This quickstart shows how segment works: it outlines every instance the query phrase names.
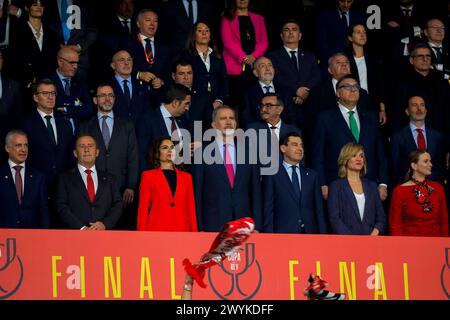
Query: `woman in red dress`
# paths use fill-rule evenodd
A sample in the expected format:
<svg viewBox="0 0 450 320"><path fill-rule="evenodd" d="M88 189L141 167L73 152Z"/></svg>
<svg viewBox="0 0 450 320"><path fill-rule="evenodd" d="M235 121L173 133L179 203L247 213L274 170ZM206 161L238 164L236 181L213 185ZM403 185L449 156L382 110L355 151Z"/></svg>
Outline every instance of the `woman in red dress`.
<svg viewBox="0 0 450 320"><path fill-rule="evenodd" d="M406 236L423 236L446 237L449 235L448 222L448 214L446 200L443 188L439 183L426 180L431 173L432 166L430 154L423 150L416 150L411 153L408 160L409 166L408 181L394 189L391 202L389 220L391 235Z"/></svg>
<svg viewBox="0 0 450 320"><path fill-rule="evenodd" d="M176 168L173 162L174 150L174 145L169 137L163 137L154 141L150 160L153 170L148 170L143 172L140 186L140 192L137 225L137 230L142 231L198 231L197 226L193 187L191 175Z"/></svg>

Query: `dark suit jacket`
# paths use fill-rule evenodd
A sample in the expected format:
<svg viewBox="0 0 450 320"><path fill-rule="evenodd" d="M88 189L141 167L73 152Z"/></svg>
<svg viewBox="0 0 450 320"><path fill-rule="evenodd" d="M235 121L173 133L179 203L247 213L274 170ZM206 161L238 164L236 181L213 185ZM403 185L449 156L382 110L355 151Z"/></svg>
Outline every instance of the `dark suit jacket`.
<svg viewBox="0 0 450 320"><path fill-rule="evenodd" d="M392 178L395 185L404 182L405 176L409 168L407 161L410 152L417 150L417 146L410 128L408 124L407 126L392 135L390 146L391 148L390 161ZM444 180L443 174L444 172L444 143L442 134L436 130L426 127L426 140L427 152L430 153L433 165L432 173L429 178L432 180L440 181Z"/></svg>
<svg viewBox="0 0 450 320"><path fill-rule="evenodd" d="M49 215L47 201L47 189L44 175L33 169L27 163L25 168L24 191L21 205L19 206L16 189L10 168L8 162L0 167L0 228L49 228Z"/></svg>
<svg viewBox="0 0 450 320"><path fill-rule="evenodd" d="M448 47L445 42L442 45L442 57L443 71L438 71L440 75L444 78L445 75L450 75L450 55ZM432 57L432 64L434 65L439 64L435 51L429 46L428 42L427 41L426 45L430 48Z"/></svg>
<svg viewBox="0 0 450 320"><path fill-rule="evenodd" d="M234 187L231 188L224 164L207 164L203 163L198 165L194 165L193 173L194 181L194 191L196 203L197 220L200 231L215 232L220 230L227 222L244 217L252 217L256 224L256 229L261 230L262 224L261 190L260 179L257 165L245 164L237 164L234 183ZM215 156L214 150L211 156Z"/></svg>
<svg viewBox="0 0 450 320"><path fill-rule="evenodd" d="M160 18L159 37L163 43L164 43L168 46L173 57L178 56L185 47L186 40L193 26L189 21L187 13L182 0L173 0L165 3L161 11ZM210 1L202 0L197 0L197 21L205 21L209 23L213 23L213 16ZM212 28L211 32L213 32L217 29Z"/></svg>
<svg viewBox="0 0 450 320"><path fill-rule="evenodd" d="M309 234L320 233L326 233L327 229L322 204L322 198L317 173L310 169L300 166L301 196L301 200L296 196L293 189L292 183L286 170L281 163L277 174L273 175L263 176L262 180L264 205L264 223L263 232L286 233L305 233ZM304 225L303 229L300 224Z"/></svg>
<svg viewBox="0 0 450 320"><path fill-rule="evenodd" d="M271 60L275 69L275 76L274 81L287 89L292 98L296 95L296 90L300 87L307 87L311 89L319 85L321 78L320 72L316 58L313 54L300 48L297 53L297 58L299 70L298 72L292 64L290 56L287 52L284 47L268 53L268 56Z"/></svg>
<svg viewBox="0 0 450 320"><path fill-rule="evenodd" d="M157 108L146 114L139 123L137 129L137 134L139 149L140 169L144 171L147 167L148 152L151 147L154 140L163 136L172 136L168 131L163 117L160 108ZM185 118L180 116L176 121L179 128L184 129L188 129Z"/></svg>
<svg viewBox="0 0 450 320"><path fill-rule="evenodd" d="M145 113L149 112L151 108L148 91L146 88L141 85L133 78L129 78L132 82L132 95L129 107L127 105L124 93L121 86L118 82L114 76L110 81L110 83L114 91L116 98L114 108L114 114L118 116L123 119L131 120L136 128L138 123Z"/></svg>
<svg viewBox="0 0 450 320"><path fill-rule="evenodd" d="M256 121L260 121L260 107L261 101L265 94L258 81L257 83L251 86L246 90L244 94L242 106L241 117L239 123L240 127L244 128L248 128L249 124ZM276 93L280 96L282 100L285 105L283 111L281 115L282 120L290 124L296 124L296 108L293 102L292 96L287 89L274 83L273 84Z"/></svg>
<svg viewBox="0 0 450 320"><path fill-rule="evenodd" d="M336 107L319 114L314 136L314 143L312 147L312 166L319 174L320 181L321 185L327 185L338 178L338 168L337 161L341 148L346 144L350 142L356 142L338 107ZM364 148L366 164L368 169L367 178L378 183L387 183L388 179L387 170L387 164L384 147L380 132L376 114L358 109L358 113L360 120L360 133L359 142Z"/></svg>
<svg viewBox="0 0 450 320"><path fill-rule="evenodd" d="M7 133L11 130L17 127L20 121L23 116L22 96L19 84L16 81L6 78L2 74L2 80L1 82L3 95L0 99L0 141L4 142ZM3 147L0 153L0 160L7 160L7 155Z"/></svg>
<svg viewBox="0 0 450 320"><path fill-rule="evenodd" d="M80 125L80 132L89 134L95 137L100 153L96 160L96 169L104 171L114 176L119 189L127 188L136 189L139 176L139 164L137 140L133 123L115 116L111 137L108 149L106 147L102 135L97 116L95 116Z"/></svg>
<svg viewBox="0 0 450 320"><path fill-rule="evenodd" d="M76 167L60 175L58 179L58 185L56 199L56 207L58 214L66 228L75 229L80 229L84 226L89 226L90 222L101 221L106 227L106 229L112 229L120 217L123 209L122 199L118 188L113 176L102 171L98 171L98 187L93 204L91 202L86 187L79 172L78 167Z"/></svg>
<svg viewBox="0 0 450 320"><path fill-rule="evenodd" d="M72 154L74 143L74 139L71 127L63 117L54 113L56 125L57 137L57 146L52 142L46 126L36 109L31 116L23 121L20 126L22 130L26 132L28 136L29 148L29 153L28 160L31 166L43 173L46 177L47 186L52 190L57 175L71 168L74 162L74 158Z"/></svg>
<svg viewBox="0 0 450 320"><path fill-rule="evenodd" d="M359 212L356 199L350 186L347 179L339 179L332 182L329 187L328 204L328 210L329 220L332 231L336 234L359 235L369 235L375 227L383 234L386 229L386 218L377 187L375 183L366 179L362 179L363 189L365 197L365 204L363 217L362 221Z"/></svg>
<svg viewBox="0 0 450 320"><path fill-rule="evenodd" d="M64 85L54 70L50 77L50 79L56 84L57 93L55 109L60 107L66 108L67 111L62 113L65 117L73 120L75 125L75 133L77 133L79 128L79 122L90 117L93 113L93 106L87 85L76 80L76 78L72 78L70 82L70 96L65 95L64 90Z"/></svg>

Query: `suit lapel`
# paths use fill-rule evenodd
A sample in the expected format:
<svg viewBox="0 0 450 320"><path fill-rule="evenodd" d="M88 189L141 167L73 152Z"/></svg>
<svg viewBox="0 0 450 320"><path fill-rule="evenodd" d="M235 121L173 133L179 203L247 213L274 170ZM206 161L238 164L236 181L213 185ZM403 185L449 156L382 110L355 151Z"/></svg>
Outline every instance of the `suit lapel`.
<svg viewBox="0 0 450 320"><path fill-rule="evenodd" d="M96 169L97 170L98 184L97 192L95 193L94 202L97 202L102 195L103 193L103 191L106 187L107 181L107 177L102 171L102 173L100 172ZM85 192L87 195L87 191L85 187L86 192Z"/></svg>
<svg viewBox="0 0 450 320"><path fill-rule="evenodd" d="M406 141L408 144L408 148L409 150L413 150L417 149L417 146L415 141L413 135L412 131L410 129L409 125L404 129ZM427 133L428 135L428 132Z"/></svg>
<svg viewBox="0 0 450 320"><path fill-rule="evenodd" d="M82 177L80 172L79 171L77 166L76 168L72 169L72 180L74 187L75 185L75 190L80 190L81 193L88 203L90 203L91 202L88 194L87 189L85 185Z"/></svg>
<svg viewBox="0 0 450 320"><path fill-rule="evenodd" d="M344 189L344 191L347 195L347 200L348 198L353 209L353 212L358 220L359 221L361 221L361 216L360 216L358 207L357 202L355 196L347 179L344 178L345 182Z"/></svg>
<svg viewBox="0 0 450 320"><path fill-rule="evenodd" d="M24 179L24 188L22 200L22 206L27 202L30 196L29 197L29 193L33 190L35 190L36 192L34 185L33 173L31 169L30 169L28 165L27 164L25 168Z"/></svg>
<svg viewBox="0 0 450 320"><path fill-rule="evenodd" d="M355 139L345 119L338 106L336 110L335 108L335 116L332 118L339 119L337 122L337 125L341 127L340 131L345 133L350 139L354 141Z"/></svg>
<svg viewBox="0 0 450 320"><path fill-rule="evenodd" d="M284 165L281 165L280 168L280 173L281 181L285 184L286 188L293 199L295 201L298 203L300 199L296 196L293 189L292 182L290 178L286 169L285 169Z"/></svg>

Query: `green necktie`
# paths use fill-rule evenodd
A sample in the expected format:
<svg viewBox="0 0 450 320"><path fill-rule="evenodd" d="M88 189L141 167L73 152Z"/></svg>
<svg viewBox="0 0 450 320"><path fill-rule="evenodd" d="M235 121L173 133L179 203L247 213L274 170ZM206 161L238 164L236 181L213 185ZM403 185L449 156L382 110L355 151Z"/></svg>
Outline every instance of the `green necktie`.
<svg viewBox="0 0 450 320"><path fill-rule="evenodd" d="M356 120L354 116L355 111L350 111L348 112L349 116L349 121L350 129L357 143L359 140L359 132Z"/></svg>

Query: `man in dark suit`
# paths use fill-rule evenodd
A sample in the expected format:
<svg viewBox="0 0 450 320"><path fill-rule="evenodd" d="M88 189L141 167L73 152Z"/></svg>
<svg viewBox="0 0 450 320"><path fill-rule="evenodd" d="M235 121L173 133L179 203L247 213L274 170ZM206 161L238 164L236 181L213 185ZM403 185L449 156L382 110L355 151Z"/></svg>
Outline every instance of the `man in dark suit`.
<svg viewBox="0 0 450 320"><path fill-rule="evenodd" d="M15 81L4 76L2 72L3 66L3 55L0 50L0 141L4 141L7 133L18 125L23 113L21 92L19 84ZM0 151L0 161L2 162L7 159L7 155L4 151Z"/></svg>
<svg viewBox="0 0 450 320"><path fill-rule="evenodd" d="M121 215L123 206L122 199L117 185L114 176L105 172L97 170L95 163L100 151L97 147L96 141L94 137L87 135L80 135L76 140L74 154L78 161L77 167L60 175L58 179L58 184L56 200L56 208L65 228L85 230L100 230L113 229Z"/></svg>
<svg viewBox="0 0 450 320"><path fill-rule="evenodd" d="M75 51L79 56L79 69L76 76L78 81L84 82L87 80L90 67L89 58L90 49L97 39L97 30L95 24L93 5L93 1L83 0L57 0L55 1L46 1L46 7L43 19L44 23L49 26L52 31L58 35L59 44L63 47L67 47ZM76 7L67 13L68 5L74 5Z"/></svg>
<svg viewBox="0 0 450 320"><path fill-rule="evenodd" d="M432 56L432 64L435 70L439 71L444 79L450 79L450 55L448 46L444 45L445 33L445 27L446 27L442 21L438 19L431 19L426 22L425 29L423 30L425 38L427 39L427 43L431 50Z"/></svg>
<svg viewBox="0 0 450 320"><path fill-rule="evenodd" d="M409 119L409 124L394 134L391 140L391 156L390 156L392 179L396 185L405 181L405 176L409 169L407 162L408 157L411 152L418 149L422 149L430 153L433 164L432 174L429 178L432 180L443 181L444 165L444 146L443 137L441 133L425 125L425 121L427 114L427 110L424 99L419 96L413 96L408 101L408 105L405 111Z"/></svg>
<svg viewBox="0 0 450 320"><path fill-rule="evenodd" d="M156 12L151 9L143 9L138 13L137 20L138 34L132 37L131 41L123 44L120 48L127 50L133 58L134 65L133 76L137 79L146 83L151 91L157 91L161 89L169 77L170 64L171 60L168 48L155 40L155 36L158 29L158 16ZM151 92L153 98L153 93Z"/></svg>
<svg viewBox="0 0 450 320"><path fill-rule="evenodd" d="M295 109L297 118L296 125L302 127L303 123L306 119L302 106L307 103L310 91L319 85L321 78L319 67L316 59L314 55L306 50L300 49L300 42L302 35L298 22L292 19L283 24L280 35L283 45L283 47L268 54L272 61L276 71L275 76L275 82L288 90L290 97L294 100L296 107Z"/></svg>
<svg viewBox="0 0 450 320"><path fill-rule="evenodd" d="M189 108L191 98L191 94L188 88L180 84L173 84L166 93L165 98L160 107L146 114L138 125L137 132L139 148L140 169L144 171L147 167L148 152L154 140L163 136L171 136L173 141L179 140L182 144L184 138L183 133L180 129L187 129L187 124L183 115Z"/></svg>
<svg viewBox="0 0 450 320"><path fill-rule="evenodd" d="M281 139L280 148L284 161L280 164L278 172L274 175L268 175L263 177L262 183L263 187L264 211L264 223L263 232L286 233L305 233L309 234L320 233L326 233L327 229L326 225L326 221L323 210L321 192L317 173L313 170L307 168L300 164L304 155L303 142L300 135L294 132L290 132Z"/></svg>
<svg viewBox="0 0 450 320"><path fill-rule="evenodd" d="M202 150L204 156L201 162L194 165L194 191L196 202L197 221L199 226L199 230L210 232L217 232L227 222L244 217L252 217L256 224L255 229L261 230L262 224L261 190L258 166L249 162L247 156L252 152L256 152L256 149L249 150L242 140L234 139L237 123L234 110L227 106L220 106L214 110L213 115L212 127L217 130L215 140Z"/></svg>
<svg viewBox="0 0 450 320"><path fill-rule="evenodd" d="M244 94L243 109L241 112L239 126L243 128L248 128L248 125L260 119L260 108L261 100L266 93L276 93L283 102L284 108L281 116L284 121L291 124L295 124L296 111L293 101L293 97L288 90L283 87L279 84L275 84L273 80L276 73L271 60L266 57L261 57L254 61L253 73L258 79L259 82L249 87Z"/></svg>
<svg viewBox="0 0 450 320"><path fill-rule="evenodd" d="M99 155L96 160L96 166L99 170L107 173L113 175L121 193L125 209L133 203L139 176L139 164L137 140L134 127L131 121L125 119L121 119L113 110L115 106L115 98L113 89L108 85L98 85L93 101L97 105L98 111L97 115L87 121L82 123L79 132L93 136L96 140L97 146L100 151ZM136 224L136 216L130 211L126 211L127 215L122 215L123 221L118 223L118 227L125 228L133 230L132 226Z"/></svg>
<svg viewBox="0 0 450 320"><path fill-rule="evenodd" d="M364 23L362 14L351 8L354 0L336 0L336 7L319 12L316 22L316 32L315 36L316 46L318 50L323 74L326 75L326 64L329 58L335 53L343 51L347 34L347 30L348 26L358 23Z"/></svg>
<svg viewBox="0 0 450 320"><path fill-rule="evenodd" d="M214 22L212 14L212 8L210 2L205 0L173 0L165 3L162 9L160 20L161 24L160 31L160 38L169 48L172 57L177 57L185 47L186 40L194 24L198 21L204 21L210 23Z"/></svg>
<svg viewBox="0 0 450 320"><path fill-rule="evenodd" d="M47 188L45 182L45 177L25 162L28 155L28 140L25 132L18 130L13 130L7 134L5 142L5 148L9 156L8 162L0 167L0 228L49 228L49 217L47 201Z"/></svg>
<svg viewBox="0 0 450 320"><path fill-rule="evenodd" d="M73 145L73 134L69 124L60 114L54 112L56 96L56 87L52 81L48 79L42 79L32 88L33 92L33 98L37 105L37 109L26 119L20 125L21 129L26 132L29 138L29 148L30 154L28 159L30 164L41 172L46 176L46 183L49 189L49 197L53 199L53 192L55 179L58 174L67 170L73 166L73 159L71 155L71 149Z"/></svg>
<svg viewBox="0 0 450 320"><path fill-rule="evenodd" d="M270 164L265 162L272 158L272 148L276 151L275 155L279 155L279 141L282 141L287 133L294 132L300 134L300 130L294 126L286 123L280 118L284 111L284 103L280 97L274 93L266 93L262 98L259 108L260 120L249 124L247 129L254 129L257 133L257 144L258 164L264 166L264 167ZM260 136L262 132L265 132L267 139L266 149L262 147ZM279 160L276 164L277 169L278 168Z"/></svg>
<svg viewBox="0 0 450 320"><path fill-rule="evenodd" d="M361 144L364 148L368 170L367 174L367 178L375 182L379 185L380 199L385 200L387 196L387 182L388 178L387 169L387 164L384 147L379 128L377 116L375 113L367 111L359 107L359 83L353 76L347 75L340 79L336 85L336 95L338 99L338 105L319 114L313 138L314 143L312 147L312 166L318 173L324 199L327 199L328 193L328 184L338 178L338 166L337 161L341 148L346 144L350 142L355 142Z"/></svg>
<svg viewBox="0 0 450 320"><path fill-rule="evenodd" d="M111 82L112 87L114 91L116 102L114 106L114 113L121 118L132 121L135 127L145 114L151 110L151 107L148 92L137 80L132 77L133 64L133 60L127 51L122 50L113 55L111 67L114 71L114 77Z"/></svg>
<svg viewBox="0 0 450 320"><path fill-rule="evenodd" d="M57 59L58 61L58 67L49 78L55 83L57 91L56 104L56 110L62 114L69 122L72 127L73 134L76 134L79 129L79 122L90 117L93 113L93 107L86 84L76 80L75 76L78 71L79 57L78 53L70 48L64 47L59 50Z"/></svg>

